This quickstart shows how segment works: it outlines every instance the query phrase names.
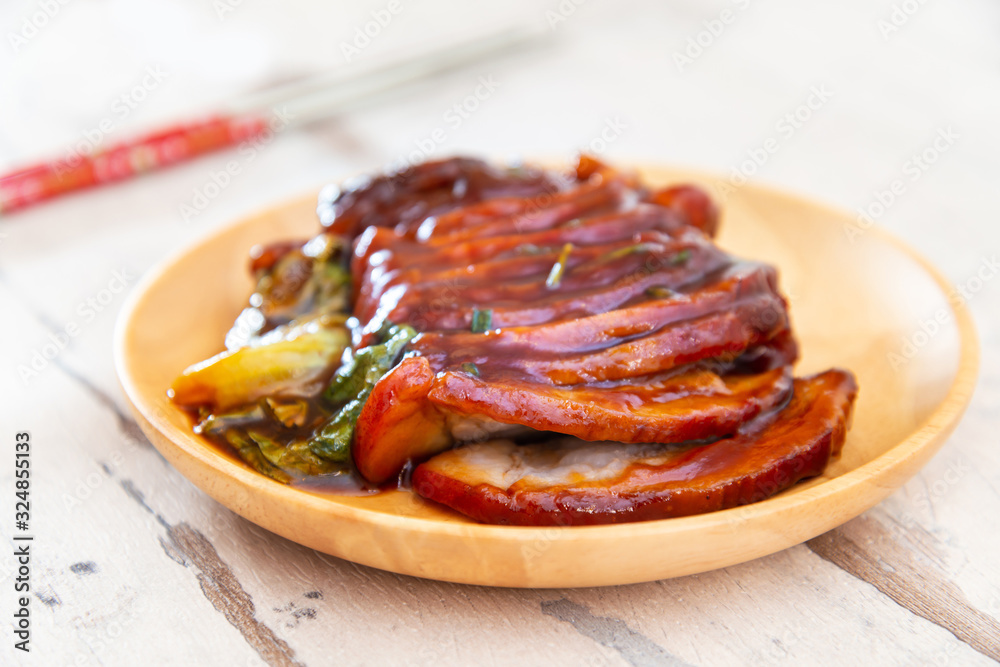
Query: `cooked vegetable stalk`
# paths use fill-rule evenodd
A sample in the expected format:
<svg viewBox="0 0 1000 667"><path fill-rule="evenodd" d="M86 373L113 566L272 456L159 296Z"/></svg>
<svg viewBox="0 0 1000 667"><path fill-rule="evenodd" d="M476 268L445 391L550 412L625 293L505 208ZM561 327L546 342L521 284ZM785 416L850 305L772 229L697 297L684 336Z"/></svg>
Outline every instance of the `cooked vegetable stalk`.
<svg viewBox="0 0 1000 667"><path fill-rule="evenodd" d="M195 431L229 443L243 461L261 473L283 483L289 483L296 472L306 477L340 471L341 466L317 457L312 453L305 438L292 436L290 441L284 442L267 434L264 429L280 425L288 429L301 427L308 411L308 403L298 400L279 405L276 412L274 399L266 398L255 404L228 412L208 415L196 426ZM292 422L286 423L278 414L293 409L297 409Z"/></svg>
<svg viewBox="0 0 1000 667"><path fill-rule="evenodd" d="M307 397L313 396L337 367L350 341L346 311L350 280L344 264L344 243L336 237L323 234L306 243L279 243L262 250L252 266L258 281L253 298L225 339L228 351L188 368L173 384L169 394L178 405L198 407L202 418L195 431L228 443L249 466L278 481L288 483L298 476L310 476L340 471L344 467L318 457L309 449L310 425L323 417L311 408Z"/></svg>
<svg viewBox="0 0 1000 667"><path fill-rule="evenodd" d="M333 235L322 234L303 244L278 243L259 250L259 256L253 261L257 285L249 307L245 308L226 337L226 347L231 350L250 345L262 334L282 325L298 322L328 314L345 312L348 308L348 299L350 276L344 265L345 241Z"/></svg>
<svg viewBox="0 0 1000 667"><path fill-rule="evenodd" d="M292 480L291 476L273 465L263 454L257 443L245 434L235 429L226 430L224 435L225 439L236 451L240 458L259 472L280 482L287 484Z"/></svg>
<svg viewBox="0 0 1000 667"><path fill-rule="evenodd" d="M684 264L690 259L691 255L690 249L683 249L674 255L670 260L670 264L676 266Z"/></svg>
<svg viewBox="0 0 1000 667"><path fill-rule="evenodd" d="M302 399L295 399L288 401L267 397L262 402L269 414L284 427L290 429L302 427L305 423L309 413L308 403Z"/></svg>
<svg viewBox="0 0 1000 667"><path fill-rule="evenodd" d="M318 458L309 448L308 440L302 439L296 439L286 444L281 443L258 430L250 429L247 434L259 448L264 457L272 464L282 469L294 469L307 476L317 475L332 472L340 468L337 464Z"/></svg>
<svg viewBox="0 0 1000 667"><path fill-rule="evenodd" d="M235 429L241 430L253 424L262 422L266 417L262 408L257 404L222 414L210 414L195 426L195 433L212 436L218 438L225 439L226 430Z"/></svg>
<svg viewBox="0 0 1000 667"><path fill-rule="evenodd" d="M569 257L574 247L572 243L566 243L563 247L557 261L552 267L546 281L546 286L550 289L555 289L559 287L563 276L565 274Z"/></svg>
<svg viewBox="0 0 1000 667"><path fill-rule="evenodd" d="M217 411L225 411L238 406L250 404L265 396L288 395L303 395L310 384L322 379L340 359L350 340L350 333L340 323L325 326L318 322L311 322L289 332L287 337L272 336L278 340L222 353L188 368L175 381L171 388L171 395L175 403L186 406L210 405Z"/></svg>
<svg viewBox="0 0 1000 667"><path fill-rule="evenodd" d="M606 253L599 258L599 261L613 261L634 254L652 251L656 247L652 244L648 243L640 243L620 248Z"/></svg>
<svg viewBox="0 0 1000 667"><path fill-rule="evenodd" d="M388 338L384 343L363 348L354 354L353 358L338 371L323 397L332 404L344 404L309 442L309 447L314 454L330 461L345 463L350 460L351 452L350 448L357 419L373 387L395 364L404 348L416 334L414 328L405 326L391 326L388 332Z"/></svg>

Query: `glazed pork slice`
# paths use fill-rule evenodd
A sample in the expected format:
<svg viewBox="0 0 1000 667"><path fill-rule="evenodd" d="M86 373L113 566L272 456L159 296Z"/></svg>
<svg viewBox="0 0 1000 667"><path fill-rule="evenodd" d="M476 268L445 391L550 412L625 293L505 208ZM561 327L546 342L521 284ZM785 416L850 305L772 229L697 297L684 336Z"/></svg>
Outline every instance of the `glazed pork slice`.
<svg viewBox="0 0 1000 667"><path fill-rule="evenodd" d="M461 208L439 217L428 217L419 227L414 236L418 240L435 246L467 240L550 229L578 218L588 217L629 205L629 199L634 204L638 197L628 195L633 192L628 188L625 179L620 176L607 179L597 176L569 190L520 200L522 204L516 212L491 218L479 215L475 209Z"/></svg>
<svg viewBox="0 0 1000 667"><path fill-rule="evenodd" d="M524 381L488 382L464 372L446 372L438 375L428 395L429 400L442 409L460 415L476 415L504 424L520 424L534 429L572 435L588 441L612 440L627 443L669 443L710 438L734 433L748 420L784 405L791 395L792 381L790 366L751 376L720 376L706 369L697 369L618 383L569 387L552 387Z"/></svg>
<svg viewBox="0 0 1000 667"><path fill-rule="evenodd" d="M460 207L488 200L529 198L560 191L566 186L564 180L549 172L532 167L501 168L477 159L456 157L413 165L401 170L372 177L363 177L350 180L342 187L332 187L321 192L317 210L320 221L328 232L352 239L368 227L390 225L402 233L414 229L428 217L443 214Z"/></svg>
<svg viewBox="0 0 1000 667"><path fill-rule="evenodd" d="M457 441L479 439L518 427L569 434L588 440L616 440L622 442L676 442L720 437L735 432L743 423L786 402L791 390L791 373L786 367L755 375L722 377L706 369L695 368L631 382L564 387L514 380L484 380L467 371L433 372L426 357L409 357L382 378L373 390L358 419L353 452L356 465L365 478L378 484L396 475L408 460L418 460L447 448Z"/></svg>
<svg viewBox="0 0 1000 667"><path fill-rule="evenodd" d="M562 249L568 242L576 247L593 246L632 239L637 234L648 231L659 231L669 236L696 231L673 211L659 206L641 204L631 209L581 219L579 223L526 233L514 232L504 235L479 238L434 245L414 241L383 227L368 227L355 241L351 263L351 270L358 307L365 310L364 301L377 302L387 287L403 282L419 280L423 271L470 266L511 253L538 248Z"/></svg>
<svg viewBox="0 0 1000 667"><path fill-rule="evenodd" d="M397 323L423 320L422 330L468 328L473 308L491 306L502 312L530 311L535 304L547 305L554 313L567 309L556 305L573 297L585 308L588 301L596 303L610 299L622 302L642 296L651 283L665 287L676 287L698 280L705 272L727 267L732 259L693 235L675 239L658 231L643 231L598 245L526 246L527 250L458 266L414 266L386 273L376 270L369 274L374 280L362 286L354 313L369 329L376 330L385 319ZM549 276L557 262L560 266L559 282L552 285ZM520 317L515 314L506 317L507 326ZM612 291L615 296L605 297L595 295Z"/></svg>
<svg viewBox="0 0 1000 667"><path fill-rule="evenodd" d="M546 277L554 264L559 260L564 246L554 245L543 247L523 243L519 248L499 253L498 255L473 264L430 266L415 268L410 267L392 272L388 279L379 286L381 290L401 283L424 287L436 286L443 293L450 294L456 289L533 277ZM572 271L605 261L608 256L632 254L642 252L648 255L653 248L665 246L672 242L670 236L658 230L645 230L600 244L575 246L566 263L566 271Z"/></svg>
<svg viewBox="0 0 1000 667"><path fill-rule="evenodd" d="M499 424L514 424L589 438L635 442L638 433L662 443L732 434L741 423L780 403L785 394L778 377L762 377L732 388L716 375L718 391L692 391L691 386L672 390L656 376L699 361L721 367L750 354L749 372L764 373L794 363L798 350L789 336L784 301L776 291L774 269L761 265L744 264L716 275L715 281L679 298L648 299L627 308L540 326L516 327L476 334L426 333L411 342L409 356L376 383L358 419L354 449L358 470L371 481L381 481L397 473L407 460L425 457L464 439L455 433L458 428L492 434ZM679 403L673 413L664 404L690 393L719 398L718 406L702 399ZM748 390L753 381L770 388L759 394Z"/></svg>
<svg viewBox="0 0 1000 667"><path fill-rule="evenodd" d="M429 331L421 335L411 343L411 350L430 359L434 370L456 368L465 363L478 364L487 376L495 369L563 384L582 382L583 371L565 372L570 359L590 364L586 379L612 379L635 368L634 374L646 374L666 370L675 364L669 355L662 359L636 359L630 364L617 364L627 350L644 344L641 339L673 325L698 320L705 328L706 316L722 314L710 321L716 323L733 319L725 313L732 311L746 317L728 340L717 330L704 332L676 329L660 339L674 339L677 345L669 351L675 357L684 350L697 353L697 340L710 340L738 354L755 344L769 339L787 330L786 304L777 289L777 275L772 266L739 261L684 292L663 291L660 297L649 298L634 304L587 317L563 320L535 326L513 326L481 333ZM792 347L785 363L793 363L796 358Z"/></svg>
<svg viewBox="0 0 1000 667"><path fill-rule="evenodd" d="M378 270L365 274L371 278L361 290L364 295L364 302L358 302L358 311L370 313L387 289L402 284L409 289L436 290L438 295L452 295L457 290L493 285L504 281L535 278L546 279L554 264L561 259L566 244L555 243L545 246L521 243L513 249L502 249L493 256L483 258L475 263L443 261L433 265L409 264L394 269L383 263ZM565 271L572 272L631 255L642 255L652 262L656 257L652 256L657 249L664 250L677 242L674 237L660 230L648 229L637 231L624 230L613 238L590 244L575 244L565 259Z"/></svg>
<svg viewBox="0 0 1000 667"><path fill-rule="evenodd" d="M730 258L717 249L696 239L685 238L650 244L596 261L587 266L565 270L557 283L547 280L551 267L531 277L498 283L474 284L453 288L443 295L440 285L397 285L383 293L375 311L355 312L369 330L378 330L384 322L409 323L419 317L427 330L469 329L474 308L492 310L494 327L524 326L573 317L581 317L613 310L630 301L644 298L647 290L655 287L674 290L699 281L703 276L723 269L731 263Z"/></svg>
<svg viewBox="0 0 1000 667"><path fill-rule="evenodd" d="M777 296L762 294L739 301L730 308L714 311L699 317L672 322L649 332L602 345L597 338L591 347L557 354L526 354L521 357L515 349L498 350L491 356L481 348L455 348L447 355L448 363L435 363L436 370L444 370L455 364L474 363L484 376L502 375L525 378L560 385L612 381L661 372L683 365L711 359L730 360L737 358L751 348L768 343L788 329L783 302ZM420 349L419 341L414 341L414 349Z"/></svg>
<svg viewBox="0 0 1000 667"><path fill-rule="evenodd" d="M704 190L696 186L688 184L679 184L654 191L645 200L678 212L686 221L690 225L699 229L710 237L714 237L718 231L719 217L718 211L713 201Z"/></svg>
<svg viewBox="0 0 1000 667"><path fill-rule="evenodd" d="M623 205L628 206L630 201L645 201L676 212L688 225L699 229L709 236L714 236L718 227L718 211L708 194L700 187L690 184L679 184L649 192L633 174L619 171L589 156L581 155L575 171L575 182L562 191L553 190L533 197L521 198L504 197L461 207L438 216L430 216L414 230L406 233L409 238L449 242L465 238L479 237L512 232L524 232L547 227L607 208Z"/></svg>
<svg viewBox="0 0 1000 667"><path fill-rule="evenodd" d="M740 434L708 444L675 446L611 443L578 443L517 445L509 441L492 441L447 451L418 466L413 475L413 487L420 496L439 502L481 522L530 526L592 525L667 518L720 510L760 501L789 487L802 479L821 474L831 459L839 455L845 439L857 388L853 375L846 371L832 370L794 382L793 397L787 407L751 422Z"/></svg>
<svg viewBox="0 0 1000 667"><path fill-rule="evenodd" d="M520 369L529 377L544 378L555 384L565 385L616 380L659 372L683 365L711 359L734 359L753 347L766 343L787 329L788 324L781 301L771 295L759 295L738 303L729 309L717 311L701 317L670 324L652 333L599 350L546 358L507 359L508 365Z"/></svg>

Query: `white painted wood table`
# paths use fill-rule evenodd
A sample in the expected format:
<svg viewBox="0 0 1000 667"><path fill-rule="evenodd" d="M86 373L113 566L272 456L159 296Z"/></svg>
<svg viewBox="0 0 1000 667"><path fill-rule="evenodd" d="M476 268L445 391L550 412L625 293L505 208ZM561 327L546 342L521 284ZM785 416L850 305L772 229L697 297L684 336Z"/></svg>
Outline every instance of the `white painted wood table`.
<svg viewBox="0 0 1000 667"><path fill-rule="evenodd" d="M995 277L1000 246L1000 42L995 38L1000 6L984 0L940 4L898 0L797 3L790 0L655 3L555 0L519 7L551 28L546 45L451 73L325 123L285 133L258 150L221 153L137 181L65 198L0 220L0 311L2 318L0 533L13 550L14 434L29 430L32 442L30 654L14 650L15 564L9 550L0 560L1 663L34 665L621 664L988 664L1000 658L1000 286ZM876 509L826 535L770 557L702 575L618 588L582 590L499 590L424 581L366 568L320 554L267 533L214 503L164 462L125 414L112 366L111 337L116 314L138 277L169 253L233 218L356 170L371 169L429 147L432 154L563 155L588 147L618 161L640 159L690 165L777 184L864 214L914 245L967 290L982 341L982 375L971 408L949 442L921 473ZM109 139L156 121L200 109L256 84L320 66L350 67L348 60L499 19L500 9L445 2L407 3L365 43L356 31L388 2L345 6L300 1L269 8L240 2L48 3L25 0L0 9L0 158L6 167L51 150L61 155L101 133ZM73 333L50 359L33 359L69 327ZM484 77L492 84L470 110L458 109ZM240 171L222 188L208 186L235 159Z"/></svg>

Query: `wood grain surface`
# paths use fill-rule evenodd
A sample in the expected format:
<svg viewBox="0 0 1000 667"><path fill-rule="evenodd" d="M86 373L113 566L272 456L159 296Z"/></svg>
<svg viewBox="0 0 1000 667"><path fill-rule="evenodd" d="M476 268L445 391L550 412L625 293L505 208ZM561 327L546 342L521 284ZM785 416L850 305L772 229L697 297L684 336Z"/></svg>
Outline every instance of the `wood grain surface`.
<svg viewBox="0 0 1000 667"><path fill-rule="evenodd" d="M254 154L221 154L121 186L77 195L0 220L0 307L4 353L1 358L0 535L12 545L13 434L28 429L32 438L32 652L15 652L9 622L3 624L0 665L459 665L474 664L687 665L802 664L996 665L1000 606L1000 280L995 279L1000 243L998 228L1000 45L994 37L1000 9L986 0L922 4L897 27L892 1L831 3L654 2L582 3L564 18L557 2L533 5L541 22L557 12L549 46L444 77L414 94L283 135ZM942 268L974 314L982 345L982 373L970 410L944 448L917 476L868 514L816 540L737 566L683 578L620 587L574 590L495 589L434 582L370 569L315 552L264 531L216 504L165 463L128 417L113 373L111 341L116 314L140 275L169 254L230 220L338 177L398 159L440 127L446 133L435 152L563 154L594 143L611 123L602 151L612 160L659 161L736 174L773 137L778 147L751 176L857 211L871 211L896 180L903 188L873 221L908 241ZM172 13L156 2L134 16L107 14L121 3L71 3L20 51L3 50L4 102L0 107L0 160L12 165L47 149L60 153L113 112L110 105L165 53L127 21L169 24ZM205 105L249 86L248 75L277 78L322 63L344 64L338 45L383 2L362 3L338 17L332 3L288 2L276 10L245 2L221 19L209 3L171 2L190 22L190 62L176 57L162 86L122 124L122 130ZM477 12L435 2L405 10L428 33L458 29ZM180 209L233 159L242 169L196 216L185 219ZM443 115L475 90L479 76L494 76L498 89L456 128ZM733 18L689 65L674 58L727 9ZM28 378L18 371L70 324L76 333ZM0 613L11 619L13 560L0 557ZM796 126L780 124L824 84L830 96ZM29 2L4 4L2 26L16 29L38 6ZM958 136L921 169L913 161L949 130ZM197 30L226 34L225 47L198 50ZM101 57L88 55L95 27L111 25ZM396 45L403 16L371 46L372 51ZM271 52L280 69L262 71L250 54ZM122 59L125 48L146 49Z"/></svg>

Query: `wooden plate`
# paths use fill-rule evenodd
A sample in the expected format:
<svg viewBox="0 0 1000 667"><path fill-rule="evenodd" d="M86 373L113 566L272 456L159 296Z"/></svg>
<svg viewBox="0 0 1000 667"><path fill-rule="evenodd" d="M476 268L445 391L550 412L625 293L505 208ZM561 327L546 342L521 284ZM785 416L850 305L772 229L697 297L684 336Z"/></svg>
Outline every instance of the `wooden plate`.
<svg viewBox="0 0 1000 667"><path fill-rule="evenodd" d="M307 237L317 232L313 194L246 219L212 235L149 273L134 291L118 322L115 345L117 373L139 424L162 454L197 486L225 506L258 525L311 548L363 564L400 573L455 582L518 587L578 587L632 583L691 574L743 562L782 550L829 530L871 508L904 483L938 450L958 421L973 392L979 350L970 316L951 286L927 262L897 240L874 228L861 231L851 215L779 191L748 185L728 194L720 243L731 252L778 265L803 353L798 375L840 365L856 372L861 390L843 456L829 466L825 474L760 503L707 515L612 526L553 528L523 528L480 525L404 491L358 497L313 494L271 481L223 454L193 434L187 417L167 400L165 391L180 370L221 350L223 337L253 288L246 270L247 251L253 244L291 237ZM698 182L718 192L722 182L705 175L662 168L640 169L651 183Z"/></svg>

